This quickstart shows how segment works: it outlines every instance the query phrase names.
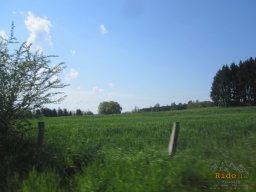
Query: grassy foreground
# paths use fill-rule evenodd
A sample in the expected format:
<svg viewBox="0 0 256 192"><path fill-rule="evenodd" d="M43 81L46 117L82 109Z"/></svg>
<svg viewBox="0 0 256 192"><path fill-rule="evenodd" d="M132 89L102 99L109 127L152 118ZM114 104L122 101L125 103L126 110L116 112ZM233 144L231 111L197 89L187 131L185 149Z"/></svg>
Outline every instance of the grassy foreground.
<svg viewBox="0 0 256 192"><path fill-rule="evenodd" d="M256 107L245 107L243 108L210 108L154 113L140 113L119 115L70 117L44 118L46 129L43 149L33 157L33 163L19 187L22 192L44 191L105 192L117 191L124 192L166 192L229 191L256 191L256 117ZM181 125L176 156L170 158L166 155L172 126L174 121L179 121ZM29 137L34 141L36 140L37 129ZM16 176L10 177L10 183L15 183Z"/></svg>

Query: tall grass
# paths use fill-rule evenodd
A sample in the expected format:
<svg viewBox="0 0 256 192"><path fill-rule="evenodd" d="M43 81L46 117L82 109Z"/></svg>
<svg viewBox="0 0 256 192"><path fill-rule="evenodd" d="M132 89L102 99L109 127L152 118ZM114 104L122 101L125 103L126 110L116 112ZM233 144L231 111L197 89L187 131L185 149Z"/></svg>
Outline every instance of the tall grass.
<svg viewBox="0 0 256 192"><path fill-rule="evenodd" d="M20 191L72 191L76 192L91 191L139 191L187 191L212 191L211 189L217 182L211 166L222 162L243 165L250 173L248 179L241 181L247 187L243 187L238 191L255 191L256 151L256 126L256 107L247 107L243 108L211 108L152 113L140 113L120 115L44 118L46 129L43 151L37 155L35 166L23 181ZM179 121L181 124L177 152L173 158L169 158L167 154L167 148L171 132L171 128L174 121ZM30 136L32 140L36 140L36 130Z"/></svg>

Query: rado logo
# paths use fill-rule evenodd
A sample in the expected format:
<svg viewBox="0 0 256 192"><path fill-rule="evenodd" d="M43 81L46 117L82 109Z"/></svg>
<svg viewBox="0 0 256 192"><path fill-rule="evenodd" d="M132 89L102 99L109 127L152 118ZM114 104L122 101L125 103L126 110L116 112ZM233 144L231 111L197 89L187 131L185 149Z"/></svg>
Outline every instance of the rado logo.
<svg viewBox="0 0 256 192"><path fill-rule="evenodd" d="M216 172L215 174L215 178L218 179L246 179L249 177L245 175L244 175L240 173L240 174L230 172L226 173Z"/></svg>

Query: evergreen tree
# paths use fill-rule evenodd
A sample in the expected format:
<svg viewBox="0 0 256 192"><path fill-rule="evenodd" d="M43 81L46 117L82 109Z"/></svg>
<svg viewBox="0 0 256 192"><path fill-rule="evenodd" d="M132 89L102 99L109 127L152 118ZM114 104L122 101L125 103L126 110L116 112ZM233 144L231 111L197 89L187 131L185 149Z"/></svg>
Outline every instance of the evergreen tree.
<svg viewBox="0 0 256 192"><path fill-rule="evenodd" d="M63 111L63 116L68 116L68 112L66 108L64 108Z"/></svg>
<svg viewBox="0 0 256 192"><path fill-rule="evenodd" d="M48 108L44 108L41 110L41 114L47 117L51 117L52 115L52 110Z"/></svg>
<svg viewBox="0 0 256 192"><path fill-rule="evenodd" d="M63 116L63 110L60 108L58 108L58 113L57 111L58 116Z"/></svg>
<svg viewBox="0 0 256 192"><path fill-rule="evenodd" d="M52 111L52 115L53 117L57 117L57 113L56 109L53 109Z"/></svg>
<svg viewBox="0 0 256 192"><path fill-rule="evenodd" d="M256 59L251 58L244 61L240 61L239 65L232 63L230 67L224 65L221 70L218 71L215 76L213 81L210 95L212 99L215 104L223 106L238 105L256 105Z"/></svg>

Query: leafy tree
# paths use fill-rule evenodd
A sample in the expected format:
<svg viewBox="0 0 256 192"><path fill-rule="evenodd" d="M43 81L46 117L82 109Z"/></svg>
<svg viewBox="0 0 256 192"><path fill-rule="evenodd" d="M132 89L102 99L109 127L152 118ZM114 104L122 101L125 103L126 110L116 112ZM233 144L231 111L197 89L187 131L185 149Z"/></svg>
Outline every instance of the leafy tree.
<svg viewBox="0 0 256 192"><path fill-rule="evenodd" d="M182 110L187 108L187 104L183 103L185 104L179 103L177 106L174 102L170 105L162 106L159 105L161 104L156 104L154 107L144 108L137 110L140 112L158 112L163 111L178 110Z"/></svg>
<svg viewBox="0 0 256 192"><path fill-rule="evenodd" d="M79 109L76 110L76 115L78 116L82 116L83 114L83 112Z"/></svg>
<svg viewBox="0 0 256 192"><path fill-rule="evenodd" d="M155 104L153 108L155 112L161 111L160 110L160 104L158 103L156 104Z"/></svg>
<svg viewBox="0 0 256 192"><path fill-rule="evenodd" d="M59 76L65 66L63 62L52 66L51 58L54 56L46 56L40 51L31 51L31 46L27 42L19 44L13 34L14 30L14 26L13 24L9 39L0 38L0 118L0 140L11 134L18 135L23 133L29 126L29 122L27 119L31 113L30 112L38 109L47 104L61 102L64 98L63 93L58 91L60 89L67 86L61 82Z"/></svg>
<svg viewBox="0 0 256 192"><path fill-rule="evenodd" d="M139 112L139 107L135 106L133 110L130 112L135 113Z"/></svg>
<svg viewBox="0 0 256 192"><path fill-rule="evenodd" d="M88 110L89 111L84 112L84 115L94 115L93 112L92 112Z"/></svg>
<svg viewBox="0 0 256 192"><path fill-rule="evenodd" d="M98 110L99 114L120 114L122 110L122 108L118 102L112 101L104 101L106 102L101 102L99 105Z"/></svg>
<svg viewBox="0 0 256 192"><path fill-rule="evenodd" d="M196 100L194 103L191 99L189 102L188 100L187 107L188 109L195 108L210 107L214 106L212 105L214 104L210 101L200 101Z"/></svg>

